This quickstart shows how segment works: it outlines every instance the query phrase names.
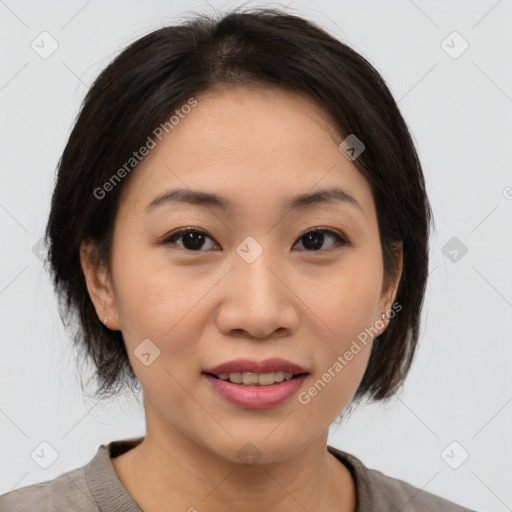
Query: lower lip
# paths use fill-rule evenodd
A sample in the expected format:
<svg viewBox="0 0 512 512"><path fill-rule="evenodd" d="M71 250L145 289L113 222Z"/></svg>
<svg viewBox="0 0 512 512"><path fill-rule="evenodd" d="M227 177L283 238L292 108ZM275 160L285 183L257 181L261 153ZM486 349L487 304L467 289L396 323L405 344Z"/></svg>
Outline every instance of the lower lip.
<svg viewBox="0 0 512 512"><path fill-rule="evenodd" d="M239 385L218 379L207 374L203 374L217 392L230 403L243 408L252 409L265 409L278 406L285 402L297 392L309 374L304 374L290 380L266 386L257 386Z"/></svg>

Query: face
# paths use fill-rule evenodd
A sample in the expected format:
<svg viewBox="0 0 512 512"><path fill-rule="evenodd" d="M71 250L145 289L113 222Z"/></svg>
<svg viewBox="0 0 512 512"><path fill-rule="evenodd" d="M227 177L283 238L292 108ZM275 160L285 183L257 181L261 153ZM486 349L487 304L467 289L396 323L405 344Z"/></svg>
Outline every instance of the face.
<svg viewBox="0 0 512 512"><path fill-rule="evenodd" d="M239 86L214 90L196 97L197 104L150 152L131 175L122 196L114 231L111 276L88 265L86 244L82 253L82 263L90 294L100 318L108 314L108 327L121 330L132 366L144 392L148 435L155 428L199 445L227 459L237 460L240 449L250 441L267 461L283 459L307 447L324 433L353 397L367 366L372 338L363 343L361 333L372 327L376 336L386 328L379 315L391 309L400 275L392 282L385 281L375 205L368 182L338 147L342 139L336 138L318 106L305 96L276 88L250 88ZM236 404L226 398L203 372L236 358L260 361L278 357L302 367L308 374L291 392L290 396L273 404L265 399ZM171 188L219 195L226 204L205 201L197 204L170 199L148 206ZM345 192L328 201L303 201L292 205L292 197L336 188ZM177 233L187 227L190 234Z"/></svg>

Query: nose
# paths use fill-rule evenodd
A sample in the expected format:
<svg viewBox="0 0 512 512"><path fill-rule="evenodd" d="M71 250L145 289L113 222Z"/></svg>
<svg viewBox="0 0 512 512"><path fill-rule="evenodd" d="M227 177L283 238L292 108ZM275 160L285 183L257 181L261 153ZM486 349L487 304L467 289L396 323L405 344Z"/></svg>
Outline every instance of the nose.
<svg viewBox="0 0 512 512"><path fill-rule="evenodd" d="M267 250L262 252L258 258L250 263L238 256L233 259L233 268L223 281L223 285L220 305L217 310L216 322L220 331L227 336L231 336L235 333L242 336L262 339L291 336L298 328L300 317L300 301L293 292L293 283L289 283L291 273L285 269L284 264L278 264L275 259L266 255L271 252Z"/></svg>

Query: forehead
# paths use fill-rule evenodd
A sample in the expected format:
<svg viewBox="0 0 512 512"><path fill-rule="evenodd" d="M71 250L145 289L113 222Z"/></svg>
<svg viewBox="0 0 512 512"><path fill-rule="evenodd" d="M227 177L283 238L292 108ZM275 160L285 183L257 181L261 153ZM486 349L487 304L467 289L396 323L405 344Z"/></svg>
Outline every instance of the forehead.
<svg viewBox="0 0 512 512"><path fill-rule="evenodd" d="M356 197L359 202L371 208L372 198L369 184L354 164L341 153L338 146L343 139L335 130L329 116L307 95L280 88L271 87L223 86L194 97L197 104L174 118L176 122L156 145L135 169L124 192L124 202L130 204L130 208L141 212L158 195L172 188L200 189L230 198L230 203L236 207L245 205L262 206L261 201L273 198L279 200L317 189L340 187Z"/></svg>

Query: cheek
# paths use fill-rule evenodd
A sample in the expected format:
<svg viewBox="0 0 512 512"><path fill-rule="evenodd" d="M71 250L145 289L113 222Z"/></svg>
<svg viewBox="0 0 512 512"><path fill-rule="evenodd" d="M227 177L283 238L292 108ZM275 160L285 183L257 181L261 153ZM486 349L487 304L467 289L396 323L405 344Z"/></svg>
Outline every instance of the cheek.
<svg viewBox="0 0 512 512"><path fill-rule="evenodd" d="M315 293L308 296L308 305L316 314L317 321L311 328L310 336L316 341L316 378L321 380L317 385L318 391L312 390L312 394L322 395L318 402L334 404L342 407L348 402L358 386L366 369L371 350L373 338L371 329L379 319L378 312L382 273L382 265L379 252L367 251L346 259L337 272L331 272L329 278L316 280Z"/></svg>
<svg viewBox="0 0 512 512"><path fill-rule="evenodd" d="M214 272L199 275L169 264L168 260L158 251L138 248L133 243L131 247L119 245L113 259L115 273L117 309L131 365L142 387L158 402L160 392L162 401L175 408L186 407L187 395L179 384L189 382L194 376L191 371L199 372L199 365L183 363L198 360L197 342L202 339L205 325L209 318L205 309L209 292L220 278ZM143 353L150 353L144 362Z"/></svg>
<svg viewBox="0 0 512 512"><path fill-rule="evenodd" d="M341 260L338 267L330 270L323 275L317 275L304 282L304 288L300 291L300 295L318 318L316 326L324 339L329 340L326 344L339 352L362 332L375 324L379 317L379 306L382 283L382 263L378 247L376 251L369 249L354 251Z"/></svg>
<svg viewBox="0 0 512 512"><path fill-rule="evenodd" d="M212 273L196 276L190 272L171 264L165 253L165 248L159 249L144 246L144 242L139 238L137 243L129 243L130 237L124 235L117 246L113 256L114 280L116 284L116 303L120 322L127 334L159 339L170 336L184 323L190 322L196 313L195 309L200 300L215 283L215 277Z"/></svg>

